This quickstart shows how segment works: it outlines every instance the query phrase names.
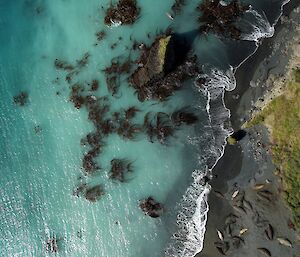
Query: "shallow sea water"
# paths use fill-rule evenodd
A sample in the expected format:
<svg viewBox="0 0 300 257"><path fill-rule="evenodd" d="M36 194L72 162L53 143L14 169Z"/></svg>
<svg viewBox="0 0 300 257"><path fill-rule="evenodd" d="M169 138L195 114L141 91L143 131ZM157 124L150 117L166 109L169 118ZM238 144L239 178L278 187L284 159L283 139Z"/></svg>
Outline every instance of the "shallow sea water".
<svg viewBox="0 0 300 257"><path fill-rule="evenodd" d="M196 112L200 120L194 127L182 127L165 145L149 142L145 135L134 141L124 140L114 135L107 137L105 150L98 159L102 169L96 176L83 177L81 167L82 156L88 149L80 145L81 138L94 129L84 108L77 111L69 100L70 89L65 80L66 73L54 68L54 59L59 58L75 64L86 52L90 54L89 62L74 79L74 83L98 79L101 85L95 96L108 95L102 70L109 65L114 57L135 59L139 52L130 51L132 44L130 37L149 45L157 34L170 26L179 34L195 30L197 16L193 9L199 1L191 1L173 22L164 14L169 11L174 1L138 1L142 9L140 19L132 26L106 27L103 23L104 12L101 6L108 7L110 1L44 0L20 0L8 1L0 0L0 40L1 44L0 75L0 182L0 256L53 256L46 249L45 241L54 233L59 239L59 251L55 256L139 257L178 256L192 256L201 250L207 209L205 200L210 186L199 186L199 179L211 169L222 153L226 135L231 132L228 121L229 113L223 103L224 87L231 90L234 86L233 74L224 72L237 63L255 49L255 42L238 43L240 58L232 58L228 50L233 47L232 43L213 36L198 36L194 42L195 52L207 69L212 79L210 85L200 90L190 81L168 101L161 103L155 101L139 102L132 88L128 87L125 76L121 78L120 98L110 97L111 110L116 110L134 105L142 109L135 121L142 123L145 113L162 111L168 113L188 105ZM107 177L112 158L127 158L134 161L134 171L128 183L114 183ZM72 195L73 188L82 180L92 185L100 184L104 186L105 194L98 202L92 203ZM139 200L151 195L165 205L166 212L161 218L153 219L143 214L138 206ZM15 106L13 99L21 90L29 93L29 103L23 107ZM108 36L97 44L95 33L104 29ZM119 42L115 49L111 51L110 44ZM35 126L40 126L41 132L35 133ZM211 67L223 68L212 73ZM270 32L268 25L264 32Z"/></svg>

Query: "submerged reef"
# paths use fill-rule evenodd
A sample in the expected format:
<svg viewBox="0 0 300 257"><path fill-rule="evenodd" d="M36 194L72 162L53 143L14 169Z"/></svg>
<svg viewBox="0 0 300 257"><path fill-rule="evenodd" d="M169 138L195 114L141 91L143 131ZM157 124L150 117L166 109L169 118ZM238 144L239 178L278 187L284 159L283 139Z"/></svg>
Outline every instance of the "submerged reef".
<svg viewBox="0 0 300 257"><path fill-rule="evenodd" d="M216 34L221 35L228 36L234 39L240 39L241 31L237 26L236 23L240 19L244 12L250 9L250 5L242 5L238 0L234 0L227 4L220 0L204 0L197 8L202 15L199 19L200 24L200 32L206 32L204 33L212 32Z"/></svg>
<svg viewBox="0 0 300 257"><path fill-rule="evenodd" d="M246 127L250 127L259 124L265 124L270 131L271 141L271 151L273 161L277 168L276 174L282 178L284 192L283 193L285 199L292 212L293 217L296 227L300 230L300 196L299 192L300 184L300 136L299 138L300 130L300 70L298 69L293 72L292 77L287 81L282 93L267 104L263 110L254 116L250 121L246 123Z"/></svg>
<svg viewBox="0 0 300 257"><path fill-rule="evenodd" d="M137 4L136 0L119 0L119 1L116 6L112 6L107 9L106 14L104 19L104 23L107 25L112 25L117 24L122 25L122 24L126 25L133 24L136 20L138 17L140 13L140 9L137 5Z"/></svg>

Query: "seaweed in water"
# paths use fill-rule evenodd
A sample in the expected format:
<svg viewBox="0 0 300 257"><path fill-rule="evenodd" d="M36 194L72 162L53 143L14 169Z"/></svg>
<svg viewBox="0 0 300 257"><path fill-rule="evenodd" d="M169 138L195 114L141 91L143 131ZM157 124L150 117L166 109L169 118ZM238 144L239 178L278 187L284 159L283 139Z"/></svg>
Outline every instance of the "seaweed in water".
<svg viewBox="0 0 300 257"><path fill-rule="evenodd" d="M109 177L114 180L117 180L121 182L125 182L125 175L130 172L133 172L133 167L132 162L126 159L114 159L112 160L111 161L111 168L109 173Z"/></svg>
<svg viewBox="0 0 300 257"><path fill-rule="evenodd" d="M99 87L99 81L97 80L93 80L91 84L90 92L91 91L97 91Z"/></svg>
<svg viewBox="0 0 300 257"><path fill-rule="evenodd" d="M92 174L96 172L100 168L97 164L94 159L97 155L91 150L93 152L89 152L83 156L82 164L84 171L88 174Z"/></svg>
<svg viewBox="0 0 300 257"><path fill-rule="evenodd" d="M219 0L204 0L197 8L203 15L199 18L199 22L204 24L200 26L200 32L204 32L208 33L210 31L217 34L221 34L225 36L229 36L234 39L240 39L241 32L239 28L235 24L241 17L250 7L250 5L242 5L239 0L232 0L229 4L225 4Z"/></svg>
<svg viewBox="0 0 300 257"><path fill-rule="evenodd" d="M84 54L82 58L76 61L77 65L77 67L81 68L87 65L88 64L88 60L89 60L90 55L88 52Z"/></svg>
<svg viewBox="0 0 300 257"><path fill-rule="evenodd" d="M144 129L147 135L148 135L149 141L153 143L155 138L162 144L164 144L169 137L174 135L175 130L171 122L170 116L168 114L161 112L156 113L154 119L151 112L145 115L144 120Z"/></svg>
<svg viewBox="0 0 300 257"><path fill-rule="evenodd" d="M103 40L105 38L106 34L107 33L103 30L99 31L96 33L97 42L98 40L99 42Z"/></svg>
<svg viewBox="0 0 300 257"><path fill-rule="evenodd" d="M116 96L118 92L118 90L120 86L120 75L125 73L128 74L130 73L131 65L131 61L129 57L125 62L121 63L118 59L118 61L112 61L110 66L105 68L103 71L106 75L106 82L108 90L112 96Z"/></svg>
<svg viewBox="0 0 300 257"><path fill-rule="evenodd" d="M102 71L104 71L106 75L120 74L127 73L127 75L130 71L131 67L131 61L129 57L124 63L118 62L120 61L113 61L111 62L111 66L107 67Z"/></svg>
<svg viewBox="0 0 300 257"><path fill-rule="evenodd" d="M163 205L155 200L150 196L149 197L143 200L141 200L139 205L141 209L144 213L144 214L149 216L153 218L156 218L161 216L163 212Z"/></svg>
<svg viewBox="0 0 300 257"><path fill-rule="evenodd" d="M17 95L13 97L14 103L20 106L24 106L27 103L28 99L28 93L23 91L24 92L22 92Z"/></svg>
<svg viewBox="0 0 300 257"><path fill-rule="evenodd" d="M120 119L118 123L118 127L117 131L118 135L124 138L125 139L134 140L136 137L138 133L142 131L142 129L140 126L136 125L130 123L129 119Z"/></svg>
<svg viewBox="0 0 300 257"><path fill-rule="evenodd" d="M73 103L75 108L79 109L84 105L85 101L85 99L81 94L84 90L83 86L77 83L71 86L71 94L69 100Z"/></svg>
<svg viewBox="0 0 300 257"><path fill-rule="evenodd" d="M107 77L106 80L107 88L109 92L112 96L116 96L118 92L120 85L119 80L117 76L113 76L111 77Z"/></svg>
<svg viewBox="0 0 300 257"><path fill-rule="evenodd" d="M101 121L100 127L101 131L104 136L108 136L110 134L114 133L116 131L116 127L113 121L114 120L108 119Z"/></svg>
<svg viewBox="0 0 300 257"><path fill-rule="evenodd" d="M89 202L94 202L98 201L101 197L102 196L104 195L104 191L102 186L101 185L97 185L86 189L84 195L86 200L91 201Z"/></svg>
<svg viewBox="0 0 300 257"><path fill-rule="evenodd" d="M55 58L54 65L56 69L58 69L70 72L66 75L66 80L69 84L71 83L74 76L78 75L83 67L87 66L90 56L89 52L85 53L81 59L77 60L76 61L76 65L69 64L68 62L62 60L56 59Z"/></svg>
<svg viewBox="0 0 300 257"><path fill-rule="evenodd" d="M129 24L133 24L138 17L140 13L140 9L137 5L137 4L136 0L119 0L119 1L116 6L111 6L111 7L107 9L105 18L104 19L104 23L107 25L120 24L124 24L128 25Z"/></svg>
<svg viewBox="0 0 300 257"><path fill-rule="evenodd" d="M137 107L133 106L130 107L125 110L125 117L127 120L131 119L135 117L136 113L140 111Z"/></svg>
<svg viewBox="0 0 300 257"><path fill-rule="evenodd" d="M65 61L57 59L56 58L54 64L57 70L58 69L62 69L60 70L70 71L74 70L75 67L71 64L70 64Z"/></svg>

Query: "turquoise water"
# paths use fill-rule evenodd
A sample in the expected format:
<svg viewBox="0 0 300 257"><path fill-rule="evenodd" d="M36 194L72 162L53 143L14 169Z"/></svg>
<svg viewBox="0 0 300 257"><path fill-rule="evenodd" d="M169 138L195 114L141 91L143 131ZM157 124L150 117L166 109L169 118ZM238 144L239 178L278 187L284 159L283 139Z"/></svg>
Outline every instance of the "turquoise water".
<svg viewBox="0 0 300 257"><path fill-rule="evenodd" d="M84 176L81 168L83 155L88 149L80 145L80 141L85 135L94 130L92 123L88 121L88 112L83 108L77 111L69 100L70 88L65 80L66 72L56 70L53 61L57 58L73 63L88 52L90 56L88 63L74 78L74 82L89 82L95 79L100 80L100 86L95 96L109 95L105 85L105 77L102 70L109 65L114 57L137 58L138 52L129 51L132 45L130 38L150 44L157 33L171 27L176 31L182 33L195 29L197 15L193 10L198 1L191 1L173 22L164 14L169 11L174 1L139 1L142 8L140 19L132 26L107 27L103 25L104 12L100 6L109 7L109 1L45 0L20 0L8 1L0 0L0 36L1 44L0 75L0 126L1 130L0 151L0 256L49 256L56 255L46 251L46 242L54 233L59 239L59 250L56 256L150 257L163 256L166 250L168 256L192 256L201 250L208 207L205 201L210 185L201 186L198 181L213 165L222 154L225 137L230 131L228 123L229 112L223 105L224 86L231 90L234 86L232 75L219 71L209 75L214 76L208 87L200 90L190 81L168 101L161 103L151 101L140 103L126 82L126 78L121 78L120 98L110 97L111 111L135 105L142 111L136 116L136 122L142 123L145 113L162 111L168 113L188 105L199 116L199 121L195 126L183 127L164 145L149 142L145 135L134 142L112 135L105 139L106 146L97 160L103 169L94 176ZM197 54L201 53L201 62L228 69L233 60L228 53L229 43L214 36L196 38L194 45ZM114 158L127 158L133 161L134 171L128 183L114 183L109 178L110 160ZM98 202L92 203L72 195L73 190L82 179L90 185L102 184L106 193ZM165 205L165 213L161 218L153 219L143 214L138 206L139 200L151 195ZM16 105L12 98L21 91L29 92L28 103L22 107ZM97 44L95 33L104 29L107 35L104 40ZM255 43L248 43L246 48L248 53L255 48ZM114 51L110 47L114 42L119 42ZM37 125L41 129L36 133Z"/></svg>

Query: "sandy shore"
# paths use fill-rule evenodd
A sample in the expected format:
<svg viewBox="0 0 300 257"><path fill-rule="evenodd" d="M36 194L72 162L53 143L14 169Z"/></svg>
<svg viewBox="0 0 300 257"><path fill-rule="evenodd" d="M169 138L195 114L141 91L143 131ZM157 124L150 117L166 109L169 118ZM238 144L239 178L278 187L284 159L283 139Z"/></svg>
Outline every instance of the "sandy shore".
<svg viewBox="0 0 300 257"><path fill-rule="evenodd" d="M213 189L209 197L210 210L208 215L207 228L203 251L196 257L208 257L229 256L244 257L269 256L294 257L300 253L299 239L291 221L290 215L285 204L282 200L280 194L282 188L278 177L274 176L274 167L269 152L268 130L261 126L248 130L247 136L236 145L226 147L224 155L215 168L213 172L215 176L211 183ZM271 38L265 40L254 55L237 70L237 88L226 95L226 105L231 111L231 121L234 129L239 129L246 120L256 111L263 108L264 104L280 93L280 89L284 83L284 76L291 67L291 56L295 46L299 47L300 0L293 0L284 7L284 14L276 27L275 35ZM291 242L292 247L285 246L279 243L278 238L286 239ZM258 188L260 184L264 184L263 188ZM224 236L224 242L218 238ZM270 236L270 228L274 229ZM236 100L235 95L241 96ZM276 90L272 89L276 83ZM218 237L217 229L221 233Z"/></svg>

